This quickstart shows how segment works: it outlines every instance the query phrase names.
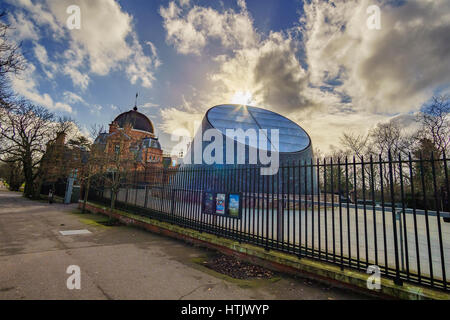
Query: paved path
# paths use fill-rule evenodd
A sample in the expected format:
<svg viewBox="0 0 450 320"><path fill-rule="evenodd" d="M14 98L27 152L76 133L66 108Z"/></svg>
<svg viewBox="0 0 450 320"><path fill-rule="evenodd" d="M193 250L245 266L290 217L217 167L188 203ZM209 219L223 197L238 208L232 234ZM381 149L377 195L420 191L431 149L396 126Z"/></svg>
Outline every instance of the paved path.
<svg viewBox="0 0 450 320"><path fill-rule="evenodd" d="M242 283L225 279L194 262L195 258L207 256L211 252L190 246L185 243L126 226L114 227L106 227L97 223L105 218L101 216L88 214L79 214L73 205L49 204L25 199L18 193L0 191L0 299L234 299L360 299L365 297L354 293L308 281L282 275L277 282L261 281L253 281L250 288ZM66 284L67 277L66 269L69 265L78 265L81 270L81 290L68 290ZM88 229L90 234L62 236L58 231Z"/></svg>

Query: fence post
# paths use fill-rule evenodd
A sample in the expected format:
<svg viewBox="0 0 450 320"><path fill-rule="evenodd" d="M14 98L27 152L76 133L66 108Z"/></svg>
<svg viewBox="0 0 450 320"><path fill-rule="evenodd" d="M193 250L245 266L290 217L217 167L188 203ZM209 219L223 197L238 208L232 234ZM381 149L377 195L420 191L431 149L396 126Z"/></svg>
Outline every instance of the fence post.
<svg viewBox="0 0 450 320"><path fill-rule="evenodd" d="M391 150L389 148L388 152L389 174L390 183L391 203L392 212L393 228L394 244L395 258L395 262L396 276L394 280L394 283L398 285L402 285L403 282L400 278L399 262L398 251L398 241L397 237L396 214L395 204L394 187L392 164Z"/></svg>
<svg viewBox="0 0 450 320"><path fill-rule="evenodd" d="M277 201L277 242L282 244L282 248L283 250L284 234L284 180L284 164L282 164L277 174L278 176L278 183L277 190L278 194ZM280 184L280 179L281 181L281 186L282 188L281 193L281 197L282 199L280 204L280 201L279 191ZM281 172L280 171L281 168ZM281 177L280 176L281 173Z"/></svg>
<svg viewBox="0 0 450 320"><path fill-rule="evenodd" d="M174 208L175 194L175 190L173 187L171 190L171 208L170 213L172 217L174 213Z"/></svg>
<svg viewBox="0 0 450 320"><path fill-rule="evenodd" d="M147 208L148 196L148 191L147 187L149 186L145 185L144 189L145 191L144 206L144 208Z"/></svg>
<svg viewBox="0 0 450 320"><path fill-rule="evenodd" d="M404 244L402 230L403 230L402 221L403 210L401 208L400 210L396 210L395 215L396 213L396 218L399 222L399 226L400 248L400 256L402 272L404 269L404 253L403 242Z"/></svg>
<svg viewBox="0 0 450 320"><path fill-rule="evenodd" d="M438 192L436 174L435 161L433 152L432 151L430 160L431 162L433 182L434 197L435 199L436 213L438 229L439 250L442 270L442 277L444 285L444 288L446 288L446 278L445 261L443 243L442 235L441 218L438 197Z"/></svg>

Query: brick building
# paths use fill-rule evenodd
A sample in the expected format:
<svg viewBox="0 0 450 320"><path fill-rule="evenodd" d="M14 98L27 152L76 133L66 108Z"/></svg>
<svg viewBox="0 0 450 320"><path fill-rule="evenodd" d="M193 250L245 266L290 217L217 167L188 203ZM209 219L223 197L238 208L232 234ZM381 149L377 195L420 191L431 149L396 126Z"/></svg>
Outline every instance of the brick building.
<svg viewBox="0 0 450 320"><path fill-rule="evenodd" d="M138 170L142 170L149 167L156 168L163 168L163 152L160 144L154 132L154 126L147 116L137 111L136 105L132 110L123 113L117 116L109 126L109 132L101 133L96 139L94 143L102 146L107 154L111 155L110 159L114 159L113 155L120 149L122 158L128 159L136 165Z"/></svg>

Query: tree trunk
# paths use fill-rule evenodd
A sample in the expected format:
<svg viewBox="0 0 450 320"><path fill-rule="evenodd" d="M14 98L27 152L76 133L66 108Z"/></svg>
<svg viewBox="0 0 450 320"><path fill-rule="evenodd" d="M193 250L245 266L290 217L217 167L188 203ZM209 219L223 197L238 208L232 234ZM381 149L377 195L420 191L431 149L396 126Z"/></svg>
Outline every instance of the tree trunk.
<svg viewBox="0 0 450 320"><path fill-rule="evenodd" d="M111 205L110 207L112 211L113 209L114 211L115 207L116 193L117 192L113 191L111 193Z"/></svg>
<svg viewBox="0 0 450 320"><path fill-rule="evenodd" d="M40 193L42 185L42 179L38 178L34 185L32 197L34 199L40 199Z"/></svg>
<svg viewBox="0 0 450 320"><path fill-rule="evenodd" d="M86 204L88 199L89 190L90 186L90 177L89 175L85 188L84 198L83 202L82 213L85 213Z"/></svg>
<svg viewBox="0 0 450 320"><path fill-rule="evenodd" d="M30 166L24 163L24 173L25 179L24 196L29 197L33 195L33 188L34 190L33 181L33 177L32 170Z"/></svg>
<svg viewBox="0 0 450 320"><path fill-rule="evenodd" d="M109 216L109 220L111 223L112 219L113 221L112 214L115 208L116 193L115 190L111 189L111 205L110 210L111 212Z"/></svg>

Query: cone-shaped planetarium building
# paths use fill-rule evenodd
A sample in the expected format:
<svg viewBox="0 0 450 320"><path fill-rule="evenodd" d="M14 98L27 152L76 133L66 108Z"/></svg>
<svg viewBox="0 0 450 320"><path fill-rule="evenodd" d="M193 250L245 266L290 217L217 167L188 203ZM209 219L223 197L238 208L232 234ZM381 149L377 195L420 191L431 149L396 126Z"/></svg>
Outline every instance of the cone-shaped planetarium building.
<svg viewBox="0 0 450 320"><path fill-rule="evenodd" d="M288 169L279 171L279 167L303 164L309 164L313 156L311 139L305 130L293 121L275 112L252 106L229 104L225 104L212 107L207 111L183 160L183 167L203 167L226 168L240 166L254 166L259 167L258 173L259 179L266 175L278 175L280 180L277 184L281 187L284 181L291 179L291 175L299 169L293 170L291 174L286 173ZM306 177L306 188L309 189L308 185L314 185L309 177L316 175L308 169L302 176Z"/></svg>
<svg viewBox="0 0 450 320"><path fill-rule="evenodd" d="M264 109L251 106L229 104L216 106L208 110L194 139L189 147L187 156L184 161L185 165L238 165L243 164L268 166L269 159L275 161L273 154L278 153L279 164L295 163L309 161L313 157L311 140L306 131L293 121L277 113Z"/></svg>

